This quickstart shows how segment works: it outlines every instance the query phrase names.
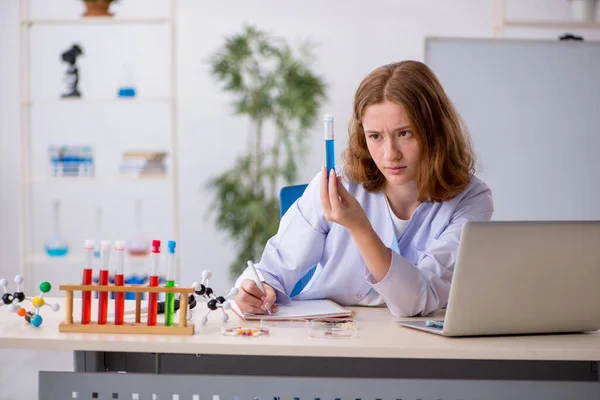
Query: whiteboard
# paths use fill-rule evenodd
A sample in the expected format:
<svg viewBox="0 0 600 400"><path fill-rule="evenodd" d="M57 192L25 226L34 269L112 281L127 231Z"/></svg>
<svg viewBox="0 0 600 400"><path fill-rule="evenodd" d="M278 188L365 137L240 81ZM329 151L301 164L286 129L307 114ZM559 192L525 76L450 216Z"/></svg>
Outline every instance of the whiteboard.
<svg viewBox="0 0 600 400"><path fill-rule="evenodd" d="M425 49L425 61L438 77L468 127L479 161L478 176L492 188L495 207L494 220L600 220L600 50L600 43L586 42L566 42L542 40L437 38L427 38Z"/></svg>

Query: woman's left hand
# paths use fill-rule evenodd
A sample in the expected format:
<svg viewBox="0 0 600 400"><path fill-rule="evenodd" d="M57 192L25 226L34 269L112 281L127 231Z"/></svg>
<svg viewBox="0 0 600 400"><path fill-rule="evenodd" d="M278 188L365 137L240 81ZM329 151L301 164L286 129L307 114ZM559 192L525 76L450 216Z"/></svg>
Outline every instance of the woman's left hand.
<svg viewBox="0 0 600 400"><path fill-rule="evenodd" d="M322 171L320 196L325 218L330 222L334 222L346 227L347 229L352 230L359 228L365 224L368 224L368 219L360 204L353 195L348 192L336 175L335 171L331 169L329 176L324 166Z"/></svg>

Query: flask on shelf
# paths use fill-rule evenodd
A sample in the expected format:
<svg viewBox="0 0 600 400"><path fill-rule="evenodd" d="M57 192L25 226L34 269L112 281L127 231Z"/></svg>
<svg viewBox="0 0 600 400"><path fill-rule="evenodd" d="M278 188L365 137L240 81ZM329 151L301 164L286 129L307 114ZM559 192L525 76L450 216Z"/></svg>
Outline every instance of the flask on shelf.
<svg viewBox="0 0 600 400"><path fill-rule="evenodd" d="M45 245L46 253L51 257L63 257L67 255L68 251L68 244L61 234L60 223L60 200L53 200L53 207L54 231L52 236L47 240Z"/></svg>
<svg viewBox="0 0 600 400"><path fill-rule="evenodd" d="M137 198L135 206L135 214L136 226L134 235L128 240L127 249L129 255L134 256L145 256L149 254L150 248L150 243L148 239L143 235L142 224L142 200Z"/></svg>
<svg viewBox="0 0 600 400"><path fill-rule="evenodd" d="M124 64L121 71L121 76L120 76L118 92L118 96L122 98L130 98L136 96L136 91L132 72L129 64Z"/></svg>

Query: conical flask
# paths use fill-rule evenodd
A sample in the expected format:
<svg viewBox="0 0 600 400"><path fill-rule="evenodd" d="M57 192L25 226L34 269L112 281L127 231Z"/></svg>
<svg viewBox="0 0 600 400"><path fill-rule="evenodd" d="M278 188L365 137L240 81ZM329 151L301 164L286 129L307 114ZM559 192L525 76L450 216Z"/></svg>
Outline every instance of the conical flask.
<svg viewBox="0 0 600 400"><path fill-rule="evenodd" d="M62 257L67 255L68 251L68 244L61 234L60 223L60 200L53 200L53 225L54 223L53 231L53 235L46 241L45 246L46 252L49 256L54 257Z"/></svg>
<svg viewBox="0 0 600 400"><path fill-rule="evenodd" d="M135 232L133 236L128 240L127 249L129 255L134 256L145 256L149 254L150 248L150 242L143 233L142 224L142 200L137 198L135 205L135 219L136 223Z"/></svg>
<svg viewBox="0 0 600 400"><path fill-rule="evenodd" d="M121 75L119 79L118 96L121 97L136 97L136 92L135 85L133 75L131 68L129 64L123 64L121 71Z"/></svg>

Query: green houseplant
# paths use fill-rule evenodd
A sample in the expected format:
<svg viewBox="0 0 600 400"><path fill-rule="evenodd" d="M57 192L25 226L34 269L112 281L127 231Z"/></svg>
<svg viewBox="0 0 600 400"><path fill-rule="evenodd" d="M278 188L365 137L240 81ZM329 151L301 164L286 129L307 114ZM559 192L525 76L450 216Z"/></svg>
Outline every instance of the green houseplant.
<svg viewBox="0 0 600 400"><path fill-rule="evenodd" d="M244 26L241 32L226 38L224 45L211 56L209 61L211 74L218 80L224 90L234 95L233 108L236 115L248 117L252 127L247 151L236 158L230 169L211 179L207 186L214 194L212 209L216 214L216 227L227 232L236 245L237 253L229 269L232 276L238 275L246 266L247 260L258 260L268 239L276 233L279 220L279 190L282 184L294 184L297 178L298 166L306 152L305 144L308 132L314 126L322 103L326 98L326 83L309 68L312 57L312 48L310 44L305 44L295 51L285 40L273 36L252 26ZM266 125L273 128L275 134L266 135Z"/></svg>

